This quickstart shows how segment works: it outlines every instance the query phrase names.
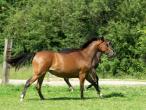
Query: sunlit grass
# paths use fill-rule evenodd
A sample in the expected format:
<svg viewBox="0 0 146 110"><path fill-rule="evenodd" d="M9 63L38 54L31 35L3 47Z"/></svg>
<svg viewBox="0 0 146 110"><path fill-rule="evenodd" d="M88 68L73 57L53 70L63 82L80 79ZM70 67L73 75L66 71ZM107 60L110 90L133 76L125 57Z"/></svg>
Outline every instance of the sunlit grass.
<svg viewBox="0 0 146 110"><path fill-rule="evenodd" d="M19 69L20 70L15 70L15 68L11 68L9 72L9 78L12 79L27 79L31 76L32 76L33 73L32 68L31 66L26 66ZM0 73L0 79L2 76L2 65L1 63L0 68L1 72Z"/></svg>
<svg viewBox="0 0 146 110"><path fill-rule="evenodd" d="M145 110L146 108L146 87L143 86L139 87L132 87L120 86L122 87L106 86L102 87L102 94L103 92L104 96L102 99L98 97L94 89L89 90L84 92L85 97L84 101L80 99L80 94L79 87L76 87L76 90L73 92L69 92L67 88L68 87L53 87L43 86L43 93L46 99L45 101L40 100L34 86L29 88L25 97L24 102L19 102L19 97L22 90L23 86L2 86L1 84L0 89L0 110L18 110L16 109L23 110L47 110L45 109L54 110Z"/></svg>

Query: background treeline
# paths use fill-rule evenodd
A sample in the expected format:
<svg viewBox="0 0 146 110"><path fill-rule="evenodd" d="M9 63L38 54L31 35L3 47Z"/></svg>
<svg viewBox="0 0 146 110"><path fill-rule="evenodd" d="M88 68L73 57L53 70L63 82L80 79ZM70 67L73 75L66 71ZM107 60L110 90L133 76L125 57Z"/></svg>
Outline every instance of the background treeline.
<svg viewBox="0 0 146 110"><path fill-rule="evenodd" d="M14 55L22 51L23 51L23 45L31 51L47 50L46 49L57 51L63 48L77 48L85 42L87 38L94 36L103 35L107 39L112 40L112 45L117 54L115 58L109 61L105 55L102 59L102 62L97 70L105 75L110 73L115 76L126 75L124 74L139 77L144 76L146 68L144 62L146 50L146 36L145 32L146 28L146 0L0 0L0 46L1 62L4 44L4 38L9 37L13 39L13 53Z"/></svg>

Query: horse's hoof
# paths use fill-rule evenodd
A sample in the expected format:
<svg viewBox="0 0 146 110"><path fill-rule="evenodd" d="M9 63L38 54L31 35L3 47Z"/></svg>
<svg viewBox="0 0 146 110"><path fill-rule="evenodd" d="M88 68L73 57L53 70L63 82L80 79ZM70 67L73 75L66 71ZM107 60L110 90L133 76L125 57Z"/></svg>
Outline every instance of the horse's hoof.
<svg viewBox="0 0 146 110"><path fill-rule="evenodd" d="M23 93L20 97L20 102L22 102L24 98L24 97Z"/></svg>
<svg viewBox="0 0 146 110"><path fill-rule="evenodd" d="M99 95L100 98L103 98L103 94L101 92Z"/></svg>
<svg viewBox="0 0 146 110"><path fill-rule="evenodd" d="M69 88L69 91L72 92L75 90L73 88Z"/></svg>
<svg viewBox="0 0 146 110"><path fill-rule="evenodd" d="M45 98L43 97L39 98L42 100L45 100Z"/></svg>
<svg viewBox="0 0 146 110"><path fill-rule="evenodd" d="M84 100L86 98L83 96L81 96L81 100Z"/></svg>
<svg viewBox="0 0 146 110"><path fill-rule="evenodd" d="M20 102L23 102L23 98L20 98Z"/></svg>
<svg viewBox="0 0 146 110"><path fill-rule="evenodd" d="M74 90L75 89L71 89L70 92L73 92Z"/></svg>

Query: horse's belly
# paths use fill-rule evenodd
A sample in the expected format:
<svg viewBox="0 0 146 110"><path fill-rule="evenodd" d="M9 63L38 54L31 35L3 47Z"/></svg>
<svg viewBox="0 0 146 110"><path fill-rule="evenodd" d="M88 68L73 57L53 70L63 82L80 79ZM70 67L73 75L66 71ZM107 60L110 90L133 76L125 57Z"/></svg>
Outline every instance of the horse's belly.
<svg viewBox="0 0 146 110"><path fill-rule="evenodd" d="M77 78L79 76L79 72L77 71L70 71L66 72L62 71L57 70L59 71L55 70L49 70L50 73L56 76L64 78Z"/></svg>
<svg viewBox="0 0 146 110"><path fill-rule="evenodd" d="M49 72L53 74L54 75L59 76L57 77L75 78L79 76L79 70L80 70L76 63L77 62L70 60L72 61L68 62L67 58L63 58L65 59L59 57L55 58L58 60L55 61L54 59L54 63L49 67Z"/></svg>

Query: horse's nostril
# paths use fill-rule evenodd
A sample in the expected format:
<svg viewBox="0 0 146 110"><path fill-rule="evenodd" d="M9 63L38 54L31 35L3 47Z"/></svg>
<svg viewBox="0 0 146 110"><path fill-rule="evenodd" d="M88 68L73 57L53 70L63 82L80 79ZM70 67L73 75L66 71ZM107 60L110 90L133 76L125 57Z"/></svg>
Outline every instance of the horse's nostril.
<svg viewBox="0 0 146 110"><path fill-rule="evenodd" d="M116 52L114 52L113 56L116 56Z"/></svg>
<svg viewBox="0 0 146 110"><path fill-rule="evenodd" d="M114 57L116 55L115 52L111 51L108 53L108 57L111 58L109 57Z"/></svg>

